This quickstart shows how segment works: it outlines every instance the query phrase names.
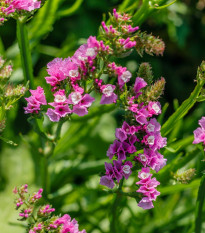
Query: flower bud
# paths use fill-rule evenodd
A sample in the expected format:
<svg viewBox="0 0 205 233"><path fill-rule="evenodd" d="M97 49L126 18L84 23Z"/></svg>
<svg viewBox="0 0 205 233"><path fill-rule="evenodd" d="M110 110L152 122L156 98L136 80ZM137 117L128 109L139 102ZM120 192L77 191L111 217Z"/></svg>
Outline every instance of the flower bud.
<svg viewBox="0 0 205 233"><path fill-rule="evenodd" d="M142 78L146 81L148 85L152 83L153 77L152 68L150 64L148 63L141 63L138 71L137 76Z"/></svg>
<svg viewBox="0 0 205 233"><path fill-rule="evenodd" d="M154 36L150 34L146 34L145 32L139 32L137 36L136 37L136 47L135 45L136 51L140 54L138 55L142 56L144 52L145 52L150 55L154 55L152 54L159 55L163 55L164 49L165 49L165 45L163 41L161 39L157 38Z"/></svg>
<svg viewBox="0 0 205 233"><path fill-rule="evenodd" d="M147 101L154 101L158 100L163 93L165 86L165 80L162 76L162 78L154 83L154 84L147 88L145 95L147 96Z"/></svg>
<svg viewBox="0 0 205 233"><path fill-rule="evenodd" d="M178 182L183 183L188 183L188 181L189 181L194 177L195 173L196 170L192 168L189 169L184 171L180 171L178 170L176 174L173 175L173 178L177 180Z"/></svg>

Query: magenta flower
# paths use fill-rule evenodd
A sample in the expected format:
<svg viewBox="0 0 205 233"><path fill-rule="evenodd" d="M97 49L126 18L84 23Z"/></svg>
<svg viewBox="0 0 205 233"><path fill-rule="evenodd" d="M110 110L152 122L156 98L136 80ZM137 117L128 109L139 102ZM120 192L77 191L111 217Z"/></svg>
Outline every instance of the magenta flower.
<svg viewBox="0 0 205 233"><path fill-rule="evenodd" d="M202 117L199 121L199 125L202 127L198 127L195 131L194 129L194 139L193 144L197 144L203 142L203 145L205 145L205 117ZM205 151L205 148L204 149Z"/></svg>
<svg viewBox="0 0 205 233"><path fill-rule="evenodd" d="M142 171L138 173L138 177L140 178L140 181L135 184L141 185L140 186L140 188L136 191L143 194L143 198L142 199L138 204L138 206L144 209L149 209L154 207L152 201L155 201L157 197L160 193L155 189L160 183L154 178L151 179L152 174L149 173L149 168L142 168Z"/></svg>
<svg viewBox="0 0 205 233"><path fill-rule="evenodd" d="M114 181L113 181L112 177L105 175L107 176L102 176L100 180L100 184L109 188L113 189L115 185Z"/></svg>
<svg viewBox="0 0 205 233"><path fill-rule="evenodd" d="M134 88L134 90L136 94L139 94L139 91L146 86L147 86L147 84L144 80L143 78L137 77L135 81Z"/></svg>
<svg viewBox="0 0 205 233"><path fill-rule="evenodd" d="M80 116L83 116L87 114L88 112L87 108L91 106L92 102L96 99L92 97L88 94L85 94L84 96L80 98L81 97L76 97L75 102L76 103L78 103L73 106L73 112ZM74 101L73 98L72 101Z"/></svg>
<svg viewBox="0 0 205 233"><path fill-rule="evenodd" d="M40 8L41 4L41 1L39 0L13 0L10 4L17 10L24 10L29 11L29 12L34 10L38 8Z"/></svg>
<svg viewBox="0 0 205 233"><path fill-rule="evenodd" d="M148 104L148 107L149 117L152 117L153 115L157 115L161 114L161 106L159 102L151 102L151 100Z"/></svg>
<svg viewBox="0 0 205 233"><path fill-rule="evenodd" d="M107 84L108 85L103 85L101 86L101 90L103 94L101 99L100 104L108 104L115 103L117 99L117 95L114 93L115 87L116 89L115 85Z"/></svg>
<svg viewBox="0 0 205 233"><path fill-rule="evenodd" d="M41 105L47 105L47 103L44 92L43 87L42 89L39 85L36 90L30 90L31 96L27 98L25 98L27 102L28 102L27 107L24 107L25 111L26 114L31 113L38 113L40 110Z"/></svg>
<svg viewBox="0 0 205 233"><path fill-rule="evenodd" d="M86 231L85 230L79 231L79 227L78 223L75 219L71 220L71 217L67 214L64 215L58 219L54 221L54 224L59 225L61 225L61 228L60 233L86 233Z"/></svg>

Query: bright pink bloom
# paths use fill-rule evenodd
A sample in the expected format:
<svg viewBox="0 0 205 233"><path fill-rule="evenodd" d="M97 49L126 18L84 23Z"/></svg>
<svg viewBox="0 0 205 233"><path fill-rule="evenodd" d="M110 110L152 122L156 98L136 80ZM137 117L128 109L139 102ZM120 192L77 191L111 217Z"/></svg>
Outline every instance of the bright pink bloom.
<svg viewBox="0 0 205 233"><path fill-rule="evenodd" d="M135 81L134 88L134 90L136 94L139 94L139 91L146 86L147 86L147 84L144 80L143 78L137 77Z"/></svg>
<svg viewBox="0 0 205 233"><path fill-rule="evenodd" d="M35 0L13 0L10 4L17 10L24 10L29 11L29 12L34 10L38 8L40 8L41 4L41 1Z"/></svg>
<svg viewBox="0 0 205 233"><path fill-rule="evenodd" d="M87 114L88 112L87 108L91 106L92 102L96 99L92 97L88 94L83 95L85 96L81 96L80 93L77 95L75 95L71 93L71 98L69 95L69 97L74 105L73 108L73 112L80 116L83 116Z"/></svg>
<svg viewBox="0 0 205 233"><path fill-rule="evenodd" d="M161 106L159 102L151 102L151 100L148 104L149 117L152 117L152 115L157 115L161 114Z"/></svg>
<svg viewBox="0 0 205 233"><path fill-rule="evenodd" d="M71 217L67 214L65 214L65 215L56 220L55 220L54 224L62 226L61 227L60 233L86 233L86 231L85 230L79 231L79 227L78 223L75 219L71 220Z"/></svg>
<svg viewBox="0 0 205 233"><path fill-rule="evenodd" d="M203 142L203 145L205 145L205 117L202 117L199 121L199 125L202 127L198 127L195 131L194 129L194 139L193 144L197 144ZM205 148L204 149L205 151Z"/></svg>
<svg viewBox="0 0 205 233"><path fill-rule="evenodd" d="M152 175L149 172L149 168L142 168L142 169L141 173L140 171L138 176L140 179L140 181L135 184L141 185L140 186L140 188L136 191L143 194L143 198L142 199L138 204L138 206L143 208L144 209L149 209L154 207L152 201L155 201L157 197L160 193L155 189L160 183L155 179L157 178L151 178Z"/></svg>
<svg viewBox="0 0 205 233"><path fill-rule="evenodd" d="M27 107L24 107L25 111L26 114L31 113L38 113L40 110L41 105L47 105L47 103L44 92L43 87L42 89L39 85L36 90L30 90L31 94L33 95L29 96L31 97L25 98L27 102L28 102Z"/></svg>
<svg viewBox="0 0 205 233"><path fill-rule="evenodd" d="M116 89L115 85L108 84L106 85L102 85L101 88L100 88L103 94L101 99L100 104L108 104L115 103L117 99L117 95L114 93L115 87Z"/></svg>

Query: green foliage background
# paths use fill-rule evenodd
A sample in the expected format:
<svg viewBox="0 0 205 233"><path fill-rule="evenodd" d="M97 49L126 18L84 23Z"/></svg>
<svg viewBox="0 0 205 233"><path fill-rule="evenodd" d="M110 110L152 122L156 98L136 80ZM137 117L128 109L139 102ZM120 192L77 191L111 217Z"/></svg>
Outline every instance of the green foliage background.
<svg viewBox="0 0 205 233"><path fill-rule="evenodd" d="M122 112L115 110L111 107L105 108L96 104L90 111L88 117L81 118L75 117L71 123L65 123L60 141L56 147L54 155L49 165L50 183L50 191L49 200L59 213L68 213L79 221L81 229L85 228L88 233L109 233L109 222L112 217L112 206L114 195L106 193L99 184L99 175L104 169L104 163L107 159L106 152L109 145L114 139L115 128L122 124ZM162 152L168 160L168 165L156 175L161 183L159 190L161 194L154 204L156 208L147 211L139 209L135 199L122 197L120 206L119 223L119 233L159 233L178 232L183 233L194 232L194 228L197 194L202 174L204 170L204 153L202 147L192 145L193 137L192 131L198 126L198 121L205 113L205 103L196 103L187 116L182 118L173 125L169 136L168 147ZM135 53L127 59L120 61L134 73L142 61L150 62L156 78L165 77L167 83L162 104L170 102L162 123L166 120L190 94L194 88L197 68L205 56L205 8L204 0L196 1L187 0L177 2L167 8L153 12L141 25L141 29L160 37L165 41L166 47L164 57L152 57L147 55L142 58ZM63 57L72 56L75 50L91 35L97 35L100 23L107 12L120 5L123 1L115 0L106 0L102 1L90 0L52 0L36 13L35 17L28 23L30 45L32 49L32 60L34 65L35 85L41 85L48 91L44 78L46 74L46 64L55 57ZM24 102L23 98L8 114L7 125L4 136L16 142L19 146L13 147L0 141L0 228L3 233L23 233L25 225L16 221L17 213L14 209L12 188L23 183L28 183L31 190L35 190L42 185L41 176L42 169L39 138L27 121L28 116L23 113ZM0 28L0 53L13 61L14 71L12 78L13 83L19 83L23 81L23 76L19 51L16 39L16 24L14 20L10 20ZM178 184L173 179L173 175L179 168L196 168L196 174L191 182L187 184ZM131 187L128 191L135 191L136 173L125 184ZM201 232L205 232L205 214L204 209L202 217L203 223ZM49 122L44 122L45 127L50 128ZM135 1L129 1L132 5Z"/></svg>

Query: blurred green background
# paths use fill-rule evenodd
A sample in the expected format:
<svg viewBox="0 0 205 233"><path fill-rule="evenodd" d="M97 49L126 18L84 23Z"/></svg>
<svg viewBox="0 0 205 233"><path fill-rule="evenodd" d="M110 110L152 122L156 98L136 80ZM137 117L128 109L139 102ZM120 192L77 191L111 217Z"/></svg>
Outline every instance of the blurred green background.
<svg viewBox="0 0 205 233"><path fill-rule="evenodd" d="M49 168L51 192L48 199L60 214L68 213L79 221L80 229L85 228L88 233L108 233L113 199L113 195L105 193L99 183L99 175L104 169L104 163L107 159L106 152L109 145L114 139L115 128L122 123L122 112L103 109L99 110L96 104L90 111L99 113L90 119L77 117L70 123L66 123L63 128L62 137L49 164ZM179 121L169 137L179 141L174 142L170 139L169 148L162 151L167 158L170 165L163 169L157 176L161 183L160 189L161 195L154 204L155 209L147 211L138 208L135 199L123 198L121 202L121 210L119 218L120 233L144 233L193 232L194 213L198 187L204 166L204 156L200 149L192 145L193 138L192 133L198 124L198 120L205 114L205 103L200 103L193 108L187 117ZM169 101L169 105L163 123L179 104L189 96L194 87L197 68L205 57L205 0L195 1L187 0L177 2L167 8L153 12L140 27L142 31L146 31L162 38L166 45L164 57L158 57L146 55L142 58L135 53L122 61L134 74L141 62L150 62L156 79L162 76L166 78L166 86L162 105ZM65 57L72 56L75 50L91 35L97 35L100 23L107 13L120 5L123 1L113 0L98 1L94 0L50 0L35 16L28 24L34 71L36 85L41 85L48 91L44 78L46 74L46 64L56 57ZM33 191L41 186L41 167L40 142L37 134L33 131L27 120L28 116L24 114L23 109L26 102L22 99L8 114L7 125L4 136L16 142L19 146L13 147L0 141L0 228L3 233L23 233L25 225L16 221L18 213L14 209L12 190L14 186L27 182ZM23 80L23 76L18 46L16 40L16 24L15 20L9 20L0 29L0 53L6 58L12 60L14 71L12 77L12 82L20 84ZM172 176L177 170L179 162L182 169L195 168L196 174L193 180L188 184L179 184L174 181ZM135 191L136 173L125 183L131 191ZM45 121L45 127L53 127Z"/></svg>

